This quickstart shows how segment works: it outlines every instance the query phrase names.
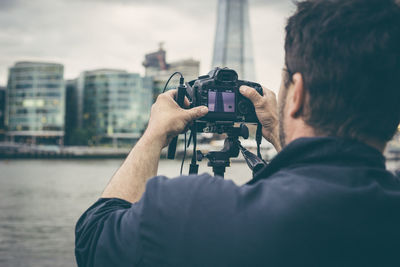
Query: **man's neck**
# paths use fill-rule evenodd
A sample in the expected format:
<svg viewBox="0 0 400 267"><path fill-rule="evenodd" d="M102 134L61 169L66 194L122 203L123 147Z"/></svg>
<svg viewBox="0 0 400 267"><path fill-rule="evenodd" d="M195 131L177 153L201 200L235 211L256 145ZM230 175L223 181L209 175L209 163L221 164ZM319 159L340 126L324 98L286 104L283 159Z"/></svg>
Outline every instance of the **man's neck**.
<svg viewBox="0 0 400 267"><path fill-rule="evenodd" d="M329 135L317 134L316 134L314 130L310 127L302 127L302 128L297 131L296 131L286 140L287 144L299 138L306 137L322 137L327 136ZM376 149L382 153L384 152L387 143L383 143L379 141L373 139L363 138L359 138L355 140L357 140L366 144Z"/></svg>
<svg viewBox="0 0 400 267"><path fill-rule="evenodd" d="M286 145L299 138L306 137L315 137L317 136L312 128L303 124L302 127L296 127L290 134L286 133L286 141L285 139Z"/></svg>

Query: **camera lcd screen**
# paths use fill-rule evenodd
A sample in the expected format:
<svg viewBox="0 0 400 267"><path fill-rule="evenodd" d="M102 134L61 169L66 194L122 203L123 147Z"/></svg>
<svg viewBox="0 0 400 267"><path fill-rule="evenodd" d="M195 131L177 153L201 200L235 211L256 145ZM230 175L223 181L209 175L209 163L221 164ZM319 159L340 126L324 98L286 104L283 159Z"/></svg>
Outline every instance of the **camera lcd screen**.
<svg viewBox="0 0 400 267"><path fill-rule="evenodd" d="M232 92L209 91L208 92L208 108L210 112L218 112L222 113L226 112L231 113L235 112L235 94L236 93Z"/></svg>

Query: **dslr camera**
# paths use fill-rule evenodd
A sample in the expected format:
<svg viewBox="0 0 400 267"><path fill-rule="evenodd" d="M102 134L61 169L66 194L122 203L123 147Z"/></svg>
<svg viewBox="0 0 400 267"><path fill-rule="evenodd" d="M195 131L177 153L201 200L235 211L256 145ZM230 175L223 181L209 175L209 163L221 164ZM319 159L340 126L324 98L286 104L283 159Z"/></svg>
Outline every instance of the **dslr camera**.
<svg viewBox="0 0 400 267"><path fill-rule="evenodd" d="M189 98L192 107L203 106L207 106L209 111L208 114L194 122L190 129L191 133L188 143L193 142L193 149L192 160L189 170L189 174L197 174L199 165L196 163L206 157L209 161L208 166L212 167L215 175L224 176L225 168L230 166L230 157L238 157L240 150L249 166L255 173L267 164L262 160L261 155L260 148L262 136L262 128L257 118L254 106L250 100L245 97L240 93L239 88L244 85L254 88L261 95L263 95L263 90L260 84L238 79L238 74L234 70L227 68L215 68L206 75L200 77L184 85L184 78L182 74L178 72L174 73L170 78L177 74L181 75L180 83L176 100L179 106L183 107L185 95ZM205 132L222 134L226 132L227 136L225 140L223 149L220 151L210 151L206 154L196 150L197 138L197 132ZM257 124L256 138L257 146L257 156L240 145L239 137L246 139L249 137L249 131L245 123L252 123ZM176 136L171 142L168 148L168 159L174 159L176 150L177 140ZM185 136L185 150L182 165L186 154L186 133ZM235 127L235 123L240 123L240 127Z"/></svg>
<svg viewBox="0 0 400 267"><path fill-rule="evenodd" d="M208 75L201 76L196 80L192 81L187 84L186 94L192 102L192 107L201 106L207 106L209 110L207 115L199 119L199 121L215 123L222 122L255 123L259 123L252 102L241 94L239 90L240 86L245 85L253 88L261 95L263 95L263 90L260 84L242 80L238 80L238 74L234 70L227 68L215 68L208 73Z"/></svg>

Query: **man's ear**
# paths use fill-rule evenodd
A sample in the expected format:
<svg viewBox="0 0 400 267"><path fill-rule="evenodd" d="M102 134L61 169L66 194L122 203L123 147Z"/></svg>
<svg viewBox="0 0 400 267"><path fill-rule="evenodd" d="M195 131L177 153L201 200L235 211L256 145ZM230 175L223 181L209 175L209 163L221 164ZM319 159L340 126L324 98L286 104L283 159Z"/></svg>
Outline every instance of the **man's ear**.
<svg viewBox="0 0 400 267"><path fill-rule="evenodd" d="M295 73L292 78L293 83L292 88L292 96L289 100L289 107L288 113L291 117L296 118L300 116L305 105L305 92L302 74L298 73Z"/></svg>

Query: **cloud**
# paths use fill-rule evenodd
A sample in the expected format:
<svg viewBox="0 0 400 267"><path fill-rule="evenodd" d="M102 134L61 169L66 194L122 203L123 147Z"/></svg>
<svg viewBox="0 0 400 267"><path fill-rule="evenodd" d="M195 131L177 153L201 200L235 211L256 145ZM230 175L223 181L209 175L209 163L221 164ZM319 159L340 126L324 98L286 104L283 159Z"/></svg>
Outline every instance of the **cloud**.
<svg viewBox="0 0 400 267"><path fill-rule="evenodd" d="M18 2L20 1L17 0L1 0L0 3L0 10L8 10L14 7L18 6Z"/></svg>
<svg viewBox="0 0 400 267"><path fill-rule="evenodd" d="M129 0L34 0L0 0L0 52L0 84L5 85L9 66L20 60L35 60L59 62L65 65L65 77L69 79L77 76L81 71L103 67L125 69L135 72L143 73L142 63L144 54L155 50L159 41L166 41L165 47L170 61L191 57L201 61L201 73L207 72L210 68L215 30L217 0L194 1L182 0L151 0L145 1ZM270 1L250 0L250 10L257 76L261 82L275 88L279 86L280 70L283 60L283 27L290 8L290 1Z"/></svg>
<svg viewBox="0 0 400 267"><path fill-rule="evenodd" d="M198 7L203 5L203 4L207 5L212 4L216 5L219 0L203 0L201 1L175 0L128 0L86 0L86 2L97 3L101 2L103 3L114 4L116 3L128 5L156 5L173 6L179 8L184 7L182 8L189 7ZM266 6L277 5L284 6L291 3L290 1L282 0L248 0L248 3L253 6ZM63 0L66 1L76 1L80 2L83 0Z"/></svg>

